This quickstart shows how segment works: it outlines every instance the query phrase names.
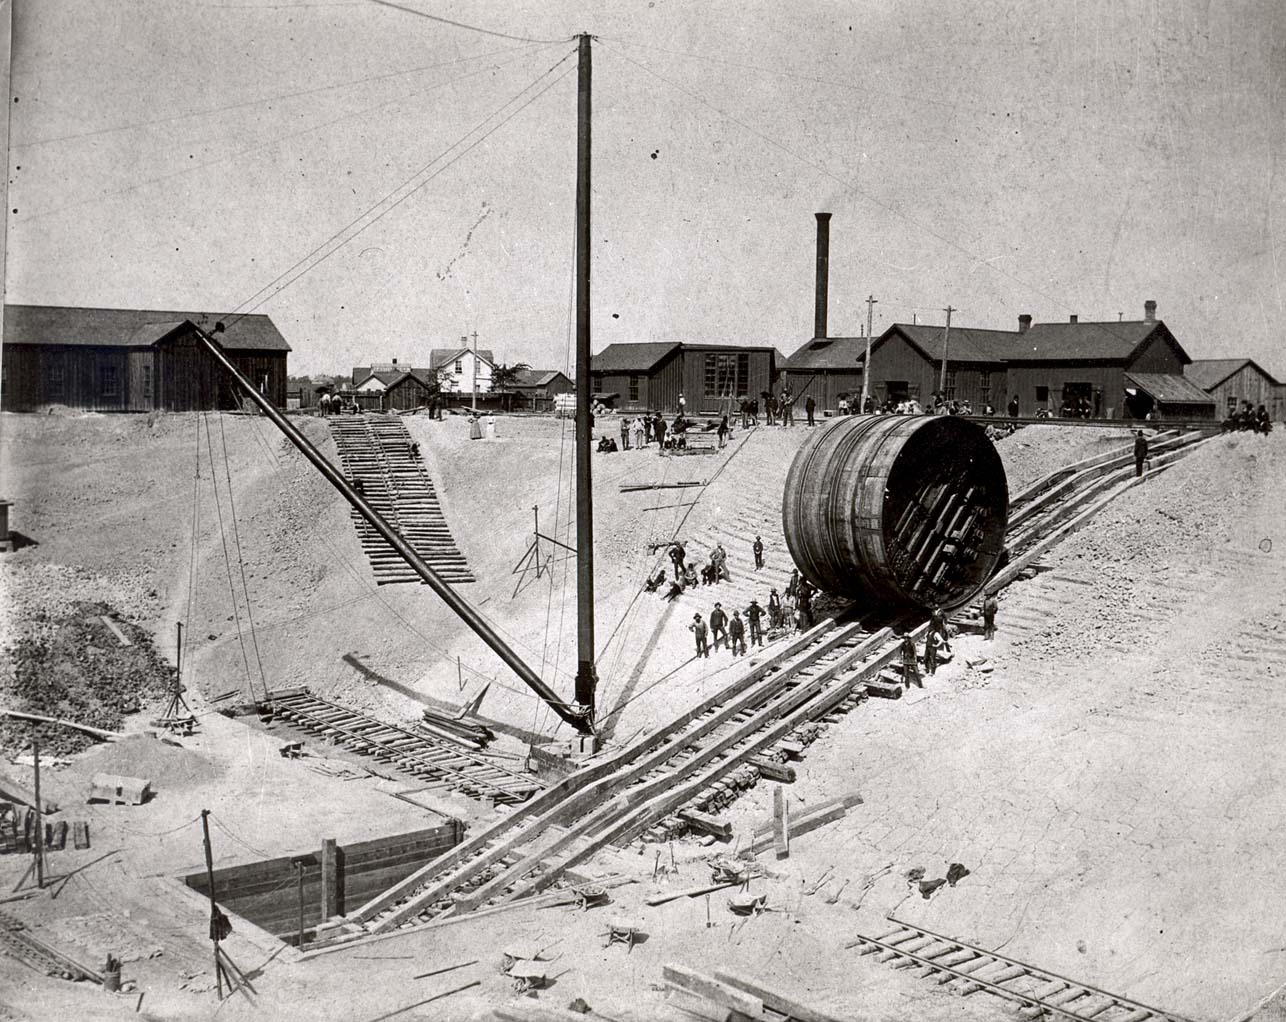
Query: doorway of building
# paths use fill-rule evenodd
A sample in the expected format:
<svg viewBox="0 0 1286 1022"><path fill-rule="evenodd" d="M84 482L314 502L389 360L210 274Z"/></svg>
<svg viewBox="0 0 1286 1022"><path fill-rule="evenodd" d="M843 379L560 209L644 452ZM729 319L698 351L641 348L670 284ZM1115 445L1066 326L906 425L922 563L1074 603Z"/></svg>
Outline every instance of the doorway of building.
<svg viewBox="0 0 1286 1022"><path fill-rule="evenodd" d="M1065 382L1063 386L1059 413L1062 418L1090 418L1094 410L1094 389L1092 384L1087 382Z"/></svg>

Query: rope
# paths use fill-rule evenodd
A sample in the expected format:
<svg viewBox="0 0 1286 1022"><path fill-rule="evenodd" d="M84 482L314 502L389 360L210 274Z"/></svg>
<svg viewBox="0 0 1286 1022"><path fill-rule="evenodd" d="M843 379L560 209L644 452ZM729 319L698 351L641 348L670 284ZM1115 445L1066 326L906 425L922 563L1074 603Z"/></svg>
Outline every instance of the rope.
<svg viewBox="0 0 1286 1022"><path fill-rule="evenodd" d="M244 637L241 627L240 616L232 575L231 558L226 539L221 506L219 501L217 475L213 470L214 460L212 443L208 426L208 413L202 411L202 416L206 421L206 440L210 463L212 467L211 477L214 494L214 501L218 515L219 526L225 561L229 589L240 648L242 653L247 683L251 697L255 695Z"/></svg>
<svg viewBox="0 0 1286 1022"><path fill-rule="evenodd" d="M500 32L475 26L434 15L387 0L371 0L371 2L456 28L462 29L493 37L528 43L561 43L569 41L574 37L565 37L557 39L537 39Z"/></svg>
<svg viewBox="0 0 1286 1022"><path fill-rule="evenodd" d="M226 434L224 428L223 416L219 415L222 451L234 538L243 591L246 603L246 612L258 669L265 696L269 690L257 640L257 636L241 547L239 539L239 532L226 444Z"/></svg>

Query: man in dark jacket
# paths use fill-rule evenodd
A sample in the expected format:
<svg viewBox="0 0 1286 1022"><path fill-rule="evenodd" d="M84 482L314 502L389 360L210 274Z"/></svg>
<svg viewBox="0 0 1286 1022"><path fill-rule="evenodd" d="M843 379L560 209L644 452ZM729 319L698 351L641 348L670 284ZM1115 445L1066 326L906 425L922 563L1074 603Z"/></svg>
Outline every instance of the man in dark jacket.
<svg viewBox="0 0 1286 1022"><path fill-rule="evenodd" d="M764 563L763 556L764 545L760 536L756 534L752 548L754 556L755 566L757 571L762 568Z"/></svg>
<svg viewBox="0 0 1286 1022"><path fill-rule="evenodd" d="M810 427L815 426L814 415L816 406L816 402L813 396L809 395L806 399L805 404L807 423Z"/></svg>
<svg viewBox="0 0 1286 1022"><path fill-rule="evenodd" d="M764 612L756 600L752 599L746 611L746 617L749 628L749 644L763 646L761 620Z"/></svg>
<svg viewBox="0 0 1286 1022"><path fill-rule="evenodd" d="M653 431L658 443L658 452L664 455L665 447L665 437L667 426L665 419L658 413L654 418L652 423Z"/></svg>
<svg viewBox="0 0 1286 1022"><path fill-rule="evenodd" d="M721 638L726 644L728 637L726 629L727 617L723 611L720 603L716 603L714 609L710 615L710 628L714 651L719 649Z"/></svg>
<svg viewBox="0 0 1286 1022"><path fill-rule="evenodd" d="M735 610L728 626L729 632L730 648L733 656L745 655L746 651L745 632L744 624L739 610Z"/></svg>
<svg viewBox="0 0 1286 1022"><path fill-rule="evenodd" d="M984 628L984 638L988 641L993 640L995 632L995 618L998 608L998 602L994 592L987 592L982 605L982 609Z"/></svg>
<svg viewBox="0 0 1286 1022"><path fill-rule="evenodd" d="M1135 476L1140 478L1143 473L1144 464L1147 458L1149 451L1149 447L1148 442L1144 435L1142 430L1136 431L1136 437L1134 442Z"/></svg>
<svg viewBox="0 0 1286 1022"><path fill-rule="evenodd" d="M904 685L907 689L913 683L922 688L923 686L918 670L916 645L910 633L904 633L901 639L900 647L903 672Z"/></svg>
<svg viewBox="0 0 1286 1022"><path fill-rule="evenodd" d="M686 554L683 546L681 542L676 541L672 544L669 552L669 556L673 564L675 579L679 580L684 572Z"/></svg>

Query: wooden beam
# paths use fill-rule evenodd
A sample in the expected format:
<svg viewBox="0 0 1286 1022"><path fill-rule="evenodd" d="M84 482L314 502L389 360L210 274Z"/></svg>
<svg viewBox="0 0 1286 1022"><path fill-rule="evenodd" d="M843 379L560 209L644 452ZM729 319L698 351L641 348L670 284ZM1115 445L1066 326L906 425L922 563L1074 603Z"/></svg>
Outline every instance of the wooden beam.
<svg viewBox="0 0 1286 1022"><path fill-rule="evenodd" d="M668 984L756 1020L763 1015L764 1005L760 998L704 974L673 964L665 964L663 968L663 978Z"/></svg>
<svg viewBox="0 0 1286 1022"><path fill-rule="evenodd" d="M784 788L777 784L774 788L774 843L777 859L789 858L790 827L789 814L789 807Z"/></svg>
<svg viewBox="0 0 1286 1022"><path fill-rule="evenodd" d="M715 970L714 977L721 982L759 998L766 1008L787 1016L794 1022L843 1022L836 1016L830 1015L802 1002L790 995L762 983L757 979L727 970Z"/></svg>

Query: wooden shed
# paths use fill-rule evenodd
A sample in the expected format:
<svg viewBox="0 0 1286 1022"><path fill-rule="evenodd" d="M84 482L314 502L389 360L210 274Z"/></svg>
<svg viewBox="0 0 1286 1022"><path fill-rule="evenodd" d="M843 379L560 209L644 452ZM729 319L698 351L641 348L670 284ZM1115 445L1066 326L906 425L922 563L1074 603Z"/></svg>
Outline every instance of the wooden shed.
<svg viewBox="0 0 1286 1022"><path fill-rule="evenodd" d="M1264 404L1274 420L1281 421L1284 416L1282 385L1254 361L1247 358L1195 360L1185 368L1185 376L1215 401L1215 414L1221 418L1226 418L1241 407L1241 401L1249 401L1254 408Z"/></svg>
<svg viewBox="0 0 1286 1022"><path fill-rule="evenodd" d="M772 388L777 374L776 351L772 346L746 346L669 342L611 344L591 359L591 387L594 392L618 394L616 407L624 411L648 410L666 412L677 412L679 395L683 394L689 415L715 414L720 410L722 401L758 397Z"/></svg>
<svg viewBox="0 0 1286 1022"><path fill-rule="evenodd" d="M220 321L227 326L217 337L233 364L277 406L285 408L288 344L268 316L207 313L17 305L4 306L3 374L0 378L0 404L10 411L28 411L54 403L94 411L208 410L237 408L240 400L235 387L195 339L189 321L212 333Z"/></svg>

